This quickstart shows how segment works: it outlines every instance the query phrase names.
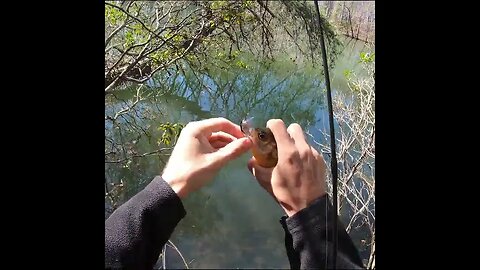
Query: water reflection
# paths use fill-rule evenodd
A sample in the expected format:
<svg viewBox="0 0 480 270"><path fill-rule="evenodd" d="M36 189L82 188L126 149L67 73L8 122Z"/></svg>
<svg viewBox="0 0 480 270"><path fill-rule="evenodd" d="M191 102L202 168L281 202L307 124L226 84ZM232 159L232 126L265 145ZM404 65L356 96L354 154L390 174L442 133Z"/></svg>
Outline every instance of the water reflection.
<svg viewBox="0 0 480 270"><path fill-rule="evenodd" d="M114 152L118 154L106 155L105 173L108 185L123 183L123 187L118 194L118 204L122 203L138 192L156 175L160 174L170 153L169 146L159 145L158 141L163 133L157 128L164 122L181 123L218 116L223 116L238 124L246 115L255 116L256 120L265 122L271 118L282 118L286 123L297 122L311 132L318 141L324 140L318 130L328 130L328 123L324 105L323 78L316 69L309 67L300 67L287 58L273 63L257 63L252 60L248 69L236 68L225 70L211 68L207 71L193 70L185 67L183 72L173 70L160 74L142 92L142 98L131 111L116 118L115 122L105 120L106 152ZM285 252L283 231L279 222L282 211L269 195L258 185L245 166L250 156L248 153L223 168L211 184L188 197L184 203L188 215L179 224L171 238L193 268L289 268ZM116 113L133 104L136 88L132 87L106 100L106 115L114 117ZM341 79L343 69L352 68L352 60L340 58L333 73L332 86L334 91L345 89L346 82ZM167 266L171 268L183 268L183 262L172 253L167 259ZM139 156L159 149L166 148L159 153L122 161L122 153ZM111 204L106 198L105 217L109 215ZM355 47L351 49L358 52L359 48Z"/></svg>

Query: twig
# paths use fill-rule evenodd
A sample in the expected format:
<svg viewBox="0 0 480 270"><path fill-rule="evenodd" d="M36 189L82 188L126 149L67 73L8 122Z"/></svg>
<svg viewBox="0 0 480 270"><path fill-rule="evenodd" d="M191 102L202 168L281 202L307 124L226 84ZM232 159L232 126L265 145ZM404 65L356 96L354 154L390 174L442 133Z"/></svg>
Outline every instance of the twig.
<svg viewBox="0 0 480 270"><path fill-rule="evenodd" d="M111 161L105 161L105 163L119 163L135 158L139 158L143 157L160 153L163 151L171 150L174 148L170 147L168 148L161 148L157 150L145 153L138 155L133 155L129 157L125 157L124 159Z"/></svg>
<svg viewBox="0 0 480 270"><path fill-rule="evenodd" d="M186 268L189 269L188 265L185 259L182 254L179 250L171 240L168 240L168 244L169 242L175 250L179 254L182 259L184 263Z"/></svg>

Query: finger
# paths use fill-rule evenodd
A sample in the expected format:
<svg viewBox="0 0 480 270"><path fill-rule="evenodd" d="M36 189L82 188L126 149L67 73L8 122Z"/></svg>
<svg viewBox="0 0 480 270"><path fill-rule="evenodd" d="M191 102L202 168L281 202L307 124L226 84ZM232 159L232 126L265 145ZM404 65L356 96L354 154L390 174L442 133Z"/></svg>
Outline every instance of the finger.
<svg viewBox="0 0 480 270"><path fill-rule="evenodd" d="M277 143L277 147L279 152L281 152L285 150L290 150L293 146L294 148L294 141L290 136L283 121L279 119L270 119L267 123L267 127L271 130L274 136Z"/></svg>
<svg viewBox="0 0 480 270"><path fill-rule="evenodd" d="M256 179L259 184L268 192L274 197L273 191L271 183L271 178L273 169L271 168L264 168L258 165L254 157L252 157L247 164L247 166L249 170Z"/></svg>
<svg viewBox="0 0 480 270"><path fill-rule="evenodd" d="M316 160L320 159L324 159L323 158L316 149L311 146L310 147L310 148L314 157Z"/></svg>
<svg viewBox="0 0 480 270"><path fill-rule="evenodd" d="M253 157L248 161L247 166L249 170L257 179L258 180L263 182L268 181L269 183L273 169L274 168L265 168L259 165L256 161L254 157Z"/></svg>
<svg viewBox="0 0 480 270"><path fill-rule="evenodd" d="M325 161L323 157L324 156L320 154L317 150L312 147L311 146L311 150L312 152L314 157L321 168L327 167L326 166L326 165Z"/></svg>
<svg viewBox="0 0 480 270"><path fill-rule="evenodd" d="M236 138L240 138L245 137L243 133L241 131L240 126L235 124L227 119L221 117L219 118L214 118L202 120L195 122L195 127L201 132L210 134L211 133L215 132L222 131L231 135L235 137Z"/></svg>
<svg viewBox="0 0 480 270"><path fill-rule="evenodd" d="M227 133L220 131L218 132L214 132L208 139L210 143L217 142L215 141L220 141L224 142L229 143L237 139L233 136Z"/></svg>
<svg viewBox="0 0 480 270"><path fill-rule="evenodd" d="M305 138L304 133L300 125L296 123L293 123L295 124L291 124L288 128L287 131L290 135L294 141L301 158L305 159L313 155L310 145L307 143Z"/></svg>
<svg viewBox="0 0 480 270"><path fill-rule="evenodd" d="M219 149L224 147L229 144L229 142L219 141L213 141L215 142L211 142L211 146L216 149Z"/></svg>
<svg viewBox="0 0 480 270"><path fill-rule="evenodd" d="M251 139L246 138L241 138L233 141L229 143L215 152L209 155L213 159L213 163L217 165L221 166L225 165L228 161L235 159L244 153L249 150L252 145Z"/></svg>

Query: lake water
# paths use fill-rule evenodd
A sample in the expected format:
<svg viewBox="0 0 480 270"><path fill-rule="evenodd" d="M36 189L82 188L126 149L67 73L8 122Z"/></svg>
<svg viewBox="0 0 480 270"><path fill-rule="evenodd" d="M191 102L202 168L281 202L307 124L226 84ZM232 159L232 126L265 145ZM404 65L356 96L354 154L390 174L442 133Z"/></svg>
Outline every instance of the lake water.
<svg viewBox="0 0 480 270"><path fill-rule="evenodd" d="M157 142L162 133L156 128L165 121L187 123L193 120L222 116L238 123L247 115L254 116L262 122L272 118L281 118L288 124L296 121L318 141L324 141L319 130L328 130L328 120L323 89L324 78L317 68L305 67L286 57L268 66L252 63L248 69L222 70L211 70L208 76L187 71L187 76L178 75L173 71L149 83L153 87L145 92L149 97L137 104L135 113L126 114L118 118L118 126L112 125L110 121L105 121L106 154L110 149L111 140L117 143L132 141L124 144L125 151L150 152L158 149ZM281 209L265 191L259 186L246 167L250 155L246 154L223 168L211 184L192 194L183 202L188 214L179 224L170 239L182 253L191 268L290 268L284 246L284 233L279 221L283 213ZM168 157L168 150L164 155L135 158L131 162L105 163L106 180L107 184L123 182L123 189L118 194L119 205L144 187L156 175L160 173ZM344 75L344 70L358 70L358 59L360 52L372 50L360 41L344 40L345 48L330 73L333 91L347 91L348 87ZM106 114L118 111L126 105L122 100L132 99L132 90L117 93L115 99L106 100ZM183 268L183 262L173 248L167 247L166 262L167 268ZM358 245L364 231L355 228L351 233ZM111 212L110 199L105 199L105 219ZM363 259L368 259L368 250L361 247Z"/></svg>

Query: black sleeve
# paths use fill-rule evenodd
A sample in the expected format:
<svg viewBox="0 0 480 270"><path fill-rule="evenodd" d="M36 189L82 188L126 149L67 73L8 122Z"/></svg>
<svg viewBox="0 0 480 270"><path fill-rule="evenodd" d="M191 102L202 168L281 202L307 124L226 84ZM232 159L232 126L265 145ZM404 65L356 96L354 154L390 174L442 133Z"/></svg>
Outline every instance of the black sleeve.
<svg viewBox="0 0 480 270"><path fill-rule="evenodd" d="M285 231L285 243L288 257L291 269L333 269L332 263L333 243L331 238L333 230L333 225L331 211L333 211L327 195L319 198L306 208L289 217L284 216L280 221ZM337 220L337 228L338 235L336 269L364 269L362 261L356 248L340 220ZM328 231L328 238L326 237Z"/></svg>
<svg viewBox="0 0 480 270"><path fill-rule="evenodd" d="M105 222L105 268L140 269L152 269L156 262L163 246L168 240L178 222L187 214L179 197L161 177L157 176L141 191L117 209Z"/></svg>

